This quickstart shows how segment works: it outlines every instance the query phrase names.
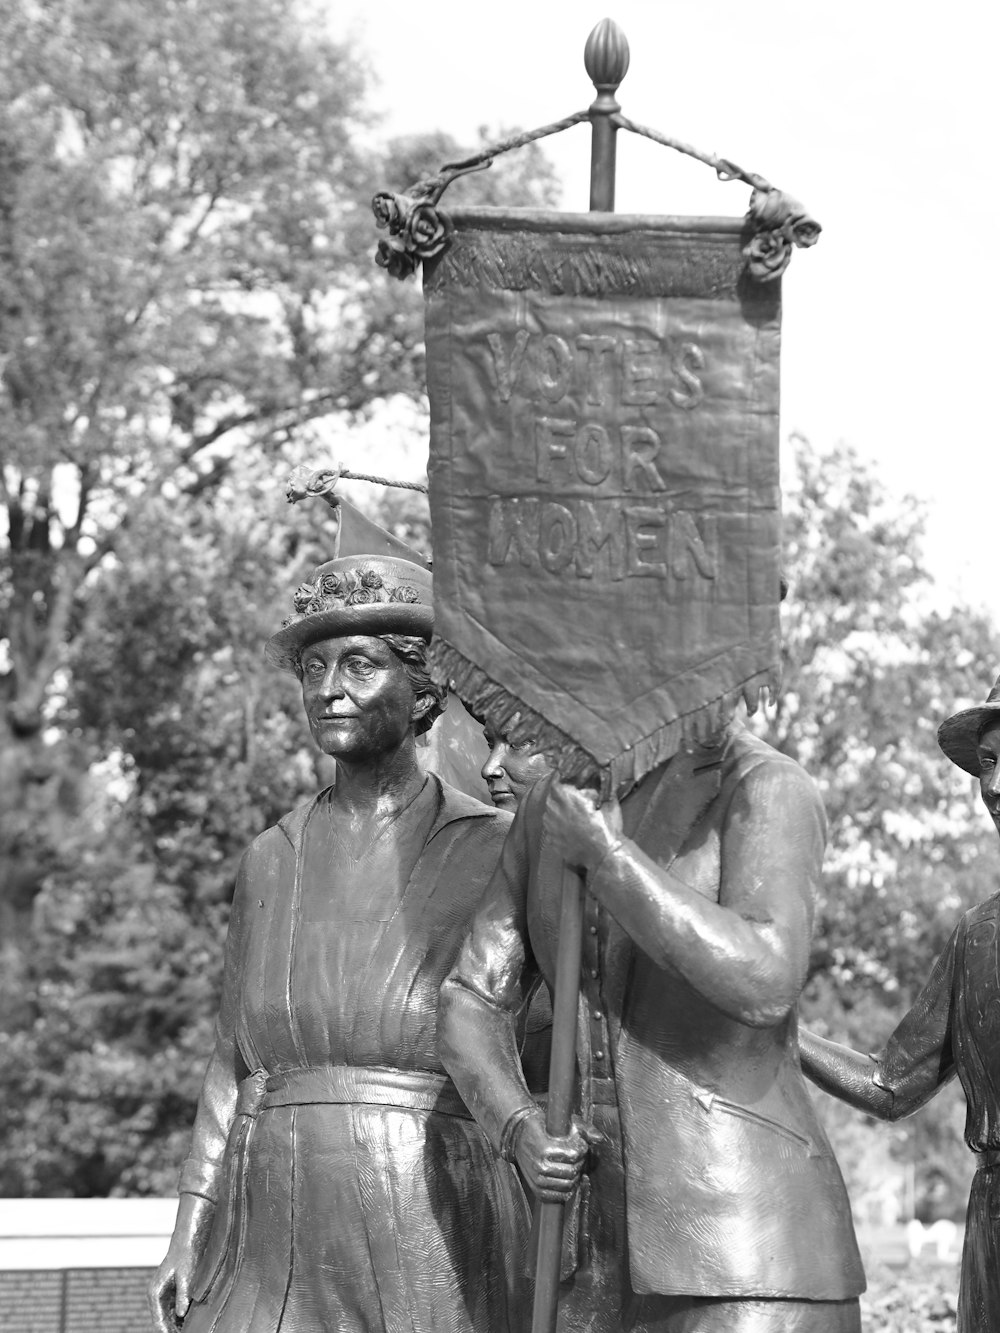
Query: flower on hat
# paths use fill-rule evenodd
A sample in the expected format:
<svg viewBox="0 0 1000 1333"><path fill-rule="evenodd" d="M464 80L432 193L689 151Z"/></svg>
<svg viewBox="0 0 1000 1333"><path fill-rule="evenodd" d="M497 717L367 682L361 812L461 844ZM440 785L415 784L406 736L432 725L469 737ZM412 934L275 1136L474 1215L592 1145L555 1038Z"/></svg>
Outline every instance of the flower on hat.
<svg viewBox="0 0 1000 1333"><path fill-rule="evenodd" d="M347 570L341 573L331 572L324 573L313 583L302 583L293 594L293 604L296 614L283 621L283 629L295 623L301 617L344 607L391 603L415 604L420 601L419 592L406 583L388 584L377 570L363 568Z"/></svg>

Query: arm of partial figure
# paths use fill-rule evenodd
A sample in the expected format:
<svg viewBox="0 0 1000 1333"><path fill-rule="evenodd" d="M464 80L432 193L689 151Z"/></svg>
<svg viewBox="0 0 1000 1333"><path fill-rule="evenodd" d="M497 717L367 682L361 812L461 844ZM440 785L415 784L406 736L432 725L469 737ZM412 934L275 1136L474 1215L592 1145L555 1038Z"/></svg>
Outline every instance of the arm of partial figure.
<svg viewBox="0 0 1000 1333"><path fill-rule="evenodd" d="M534 1194L545 1202L564 1202L578 1182L588 1147L587 1135L577 1124L565 1139L546 1134L543 1112L527 1087L518 1054L516 1021L536 972L528 941L526 917L527 851L522 807L509 832L500 861L455 966L441 989L438 1037L441 1058L468 1107L500 1156L516 1161Z"/></svg>
<svg viewBox="0 0 1000 1333"><path fill-rule="evenodd" d="M568 845L575 837L578 857L588 875L588 887L636 943L658 966L678 972L713 1007L746 1025L761 1027L778 1025L796 1004L807 974L815 891L819 883L825 842L825 819L819 797L806 773L789 763L764 763L744 774L728 804L721 831L721 878L719 902L706 897L648 856L634 841L620 834L620 818L613 806L595 810L587 794L553 783L547 816L560 826L572 819L577 828L552 833Z"/></svg>
<svg viewBox="0 0 1000 1333"><path fill-rule="evenodd" d="M236 1107L238 1079L241 1071L235 1038L236 984L243 921L244 873L241 865L226 942L222 998L216 1024L216 1042L202 1085L189 1154L180 1177L178 1212L167 1253L149 1284L148 1293L155 1333L175 1333L187 1312L195 1270L207 1243L217 1202L223 1156Z"/></svg>
<svg viewBox="0 0 1000 1333"><path fill-rule="evenodd" d="M956 930L911 1009L900 1022L881 1053L869 1055L831 1041L804 1029L798 1035L803 1072L820 1088L868 1114L891 1121L905 1117L923 1106L955 1073L952 1039L952 999L957 934Z"/></svg>

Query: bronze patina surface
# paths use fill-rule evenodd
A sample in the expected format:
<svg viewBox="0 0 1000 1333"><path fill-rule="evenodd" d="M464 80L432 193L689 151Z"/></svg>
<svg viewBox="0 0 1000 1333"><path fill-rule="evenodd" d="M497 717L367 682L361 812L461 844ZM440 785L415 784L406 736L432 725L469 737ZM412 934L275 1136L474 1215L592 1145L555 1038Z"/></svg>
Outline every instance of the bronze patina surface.
<svg viewBox="0 0 1000 1333"><path fill-rule="evenodd" d="M821 873L825 823L817 792L801 768L734 724L717 747L678 754L617 803L596 811L586 795L546 777L526 795L472 933L442 993L441 1037L444 1062L497 1149L516 1161L539 1199L567 1198L589 1153L586 1183L574 1194L559 1311L560 1329L802 1330L835 1333L860 1327L856 1297L865 1284L841 1175L809 1100L797 1062L795 1006L807 969L814 892ZM579 1124L592 1123L602 1134L550 1139L519 1064L512 1020L537 974L553 984L563 863L583 869L587 876L581 979Z"/></svg>
<svg viewBox="0 0 1000 1333"><path fill-rule="evenodd" d="M436 1048L436 999L499 854L510 817L452 789L417 765L415 739L441 707L442 693L425 674L431 576L392 554L332 560L295 594L295 613L269 644L271 659L299 674L308 724L319 747L338 761L335 784L261 835L242 859L233 906L216 1043L202 1091L174 1237L152 1288L154 1315L160 1333L182 1325L186 1333L379 1333L519 1333L525 1327L527 1208L515 1170L496 1156L445 1073Z"/></svg>
<svg viewBox="0 0 1000 1333"><path fill-rule="evenodd" d="M450 247L424 265L431 430L429 472L438 614L434 652L466 704L514 739L542 744L572 781L600 778L609 792L669 758L684 738L712 732L741 694L754 706L761 688L776 685L780 657L776 591L779 583L778 388L780 286L746 279L739 222L484 210L454 214Z"/></svg>

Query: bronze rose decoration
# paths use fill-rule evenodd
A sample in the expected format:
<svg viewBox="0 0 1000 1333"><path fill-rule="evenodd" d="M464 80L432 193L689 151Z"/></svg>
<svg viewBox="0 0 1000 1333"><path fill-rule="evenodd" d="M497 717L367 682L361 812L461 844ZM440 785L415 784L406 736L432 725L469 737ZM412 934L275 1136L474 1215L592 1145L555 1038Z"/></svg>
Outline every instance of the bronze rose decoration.
<svg viewBox="0 0 1000 1333"><path fill-rule="evenodd" d="M404 279L414 274L419 264L438 255L450 242L452 226L437 206L445 189L456 177L488 168L496 156L590 119L590 110L579 112L551 124L503 140L458 163L446 164L436 175L415 183L404 193L382 191L373 196L372 207L377 227L388 232L388 237L379 241L375 261L393 277ZM702 152L690 145L633 122L616 110L608 117L616 128L633 132L710 165L723 181L740 180L754 189L746 217L746 239L743 249L749 276L762 283L779 278L789 263L794 247L808 248L817 242L822 227L794 198L773 186L767 179L715 154Z"/></svg>
<svg viewBox="0 0 1000 1333"><path fill-rule="evenodd" d="M750 275L762 282L773 280L782 274L790 261L793 247L807 248L816 244L822 227L810 216L799 202L774 187L763 188L759 186L753 192L746 220L751 234L743 249Z"/></svg>
<svg viewBox="0 0 1000 1333"><path fill-rule="evenodd" d="M449 239L450 228L446 218L438 212L433 203L416 193L432 187L427 193L440 195L444 187L432 189L441 178L436 176L432 181L419 183L410 194L400 194L384 191L373 196L372 207L377 226L390 232L388 238L379 241L375 258L378 265L386 269L390 276L402 279L412 276L420 262L432 258L444 249Z"/></svg>

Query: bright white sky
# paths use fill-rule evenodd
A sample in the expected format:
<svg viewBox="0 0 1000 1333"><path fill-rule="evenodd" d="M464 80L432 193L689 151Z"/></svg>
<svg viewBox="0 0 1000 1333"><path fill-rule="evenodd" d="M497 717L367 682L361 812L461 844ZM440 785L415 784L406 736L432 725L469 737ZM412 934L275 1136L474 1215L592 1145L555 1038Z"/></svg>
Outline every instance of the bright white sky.
<svg viewBox="0 0 1000 1333"><path fill-rule="evenodd" d="M783 283L782 434L801 431L822 447L844 440L873 461L893 493L913 492L929 504L928 562L943 591L1000 612L990 559L996 546L995 497L1000 497L1000 456L991 404L997 393L1000 313L997 56L1000 45L1000 9L993 0L813 0L610 0L607 10L568 0L438 0L431 5L369 0L331 0L334 33L354 33L368 53L378 84L373 98L387 134L441 129L470 142L479 125L532 128L587 106L595 95L581 61L586 36L606 13L623 27L631 46L631 68L617 96L628 118L739 162L803 201L825 229L816 248L796 252ZM619 212L743 214L749 187L719 182L710 168L621 132L616 206ZM545 142L565 185L563 207L580 211L588 207L589 129L583 125Z"/></svg>

